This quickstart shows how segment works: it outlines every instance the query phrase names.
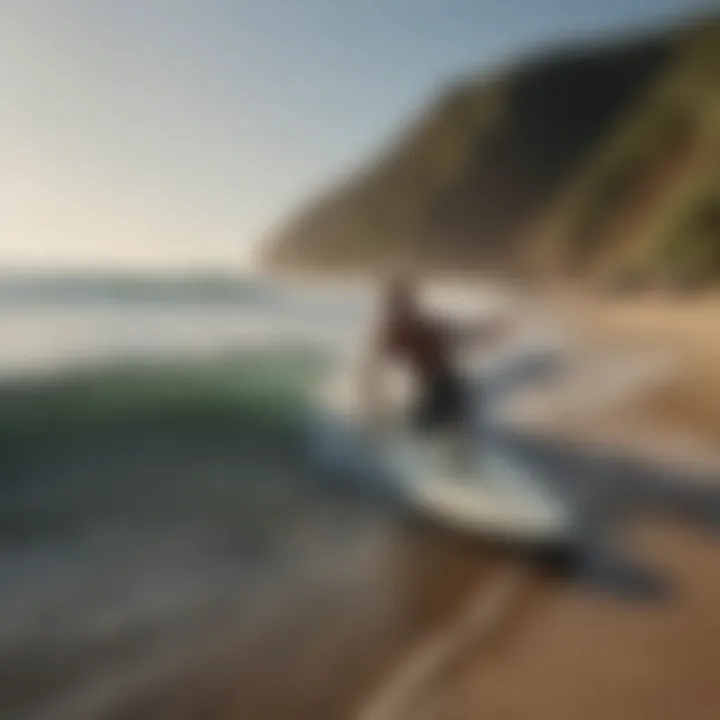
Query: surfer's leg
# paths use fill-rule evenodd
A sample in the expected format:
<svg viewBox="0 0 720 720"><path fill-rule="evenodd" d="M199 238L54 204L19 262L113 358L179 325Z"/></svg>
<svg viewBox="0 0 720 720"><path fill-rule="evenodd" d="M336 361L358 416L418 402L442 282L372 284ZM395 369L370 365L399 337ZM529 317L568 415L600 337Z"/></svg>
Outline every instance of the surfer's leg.
<svg viewBox="0 0 720 720"><path fill-rule="evenodd" d="M411 410L409 421L414 430L420 432L424 432L430 430L433 424L434 411L431 393L426 388L422 388L419 396L415 401Z"/></svg>
<svg viewBox="0 0 720 720"><path fill-rule="evenodd" d="M450 376L442 376L427 384L417 407L415 418L416 426L419 430L436 433L448 441L448 450L451 462L461 473L473 466L475 448L475 440L473 431L470 394L462 381L458 378Z"/></svg>
<svg viewBox="0 0 720 720"><path fill-rule="evenodd" d="M477 449L474 429L472 407L472 398L467 384L456 378L448 390L447 395L447 423L451 432L453 461L461 472L471 470L475 467L476 453Z"/></svg>

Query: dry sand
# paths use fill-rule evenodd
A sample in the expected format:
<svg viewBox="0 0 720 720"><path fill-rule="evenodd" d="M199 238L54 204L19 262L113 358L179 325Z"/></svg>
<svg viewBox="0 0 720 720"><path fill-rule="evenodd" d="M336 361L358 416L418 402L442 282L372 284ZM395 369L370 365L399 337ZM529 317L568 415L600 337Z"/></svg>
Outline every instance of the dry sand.
<svg viewBox="0 0 720 720"><path fill-rule="evenodd" d="M690 436L716 445L720 437L720 296L710 295L694 299L655 297L627 301L585 300L561 300L554 306L584 344L591 346L641 347L654 349L662 353L671 353L677 362L677 371L671 379L637 401L606 418L604 424L620 422L624 429L633 427L638 431L654 432L660 435Z"/></svg>

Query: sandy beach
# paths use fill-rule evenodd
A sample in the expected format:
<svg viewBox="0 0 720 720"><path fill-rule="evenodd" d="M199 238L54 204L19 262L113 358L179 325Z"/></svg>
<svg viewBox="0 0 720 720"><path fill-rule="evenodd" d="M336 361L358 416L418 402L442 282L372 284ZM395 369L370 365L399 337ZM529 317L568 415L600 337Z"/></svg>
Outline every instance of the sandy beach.
<svg viewBox="0 0 720 720"><path fill-rule="evenodd" d="M668 597L639 601L609 594L587 592L571 584L548 582L538 584L531 610L501 642L465 662L448 684L434 717L450 720L480 717L507 718L613 718L633 720L713 717L720 712L720 698L714 670L720 659L720 615L717 611L720 587L715 570L720 557L716 520L715 530L651 513L623 530L623 543L629 554L667 579ZM558 306L581 342L591 347L643 347L675 354L677 371L664 382L625 402L567 423L560 417L534 429L547 437L568 439L580 448L604 447L662 465L670 460L689 471L698 467L711 477L720 478L714 444L720 430L718 391L716 324L720 308L716 297L680 302L665 298L622 303L561 301Z"/></svg>
<svg viewBox="0 0 720 720"><path fill-rule="evenodd" d="M668 577L672 595L665 600L633 601L622 597L600 596L551 582L538 587L533 607L516 627L492 648L467 661L447 685L435 717L445 720L462 720L479 717L508 718L599 718L675 720L690 717L714 717L720 710L720 697L715 670L720 659L720 619L717 611L720 587L715 570L720 557L717 538L688 526L664 522L635 529L629 546L645 561Z"/></svg>

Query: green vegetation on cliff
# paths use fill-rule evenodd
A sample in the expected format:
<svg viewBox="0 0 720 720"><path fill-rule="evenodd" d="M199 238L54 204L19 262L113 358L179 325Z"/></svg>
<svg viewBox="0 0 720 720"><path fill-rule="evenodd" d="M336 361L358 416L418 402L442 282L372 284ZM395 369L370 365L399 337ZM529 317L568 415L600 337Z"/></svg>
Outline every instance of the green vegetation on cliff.
<svg viewBox="0 0 720 720"><path fill-rule="evenodd" d="M266 260L276 266L326 268L350 267L400 259L434 267L497 270L545 276L561 274L613 280L631 275L648 279L697 281L720 277L720 18L631 41L589 44L527 59L487 76L458 84L442 95L424 116L407 130L401 142L365 170L290 219L268 243Z"/></svg>

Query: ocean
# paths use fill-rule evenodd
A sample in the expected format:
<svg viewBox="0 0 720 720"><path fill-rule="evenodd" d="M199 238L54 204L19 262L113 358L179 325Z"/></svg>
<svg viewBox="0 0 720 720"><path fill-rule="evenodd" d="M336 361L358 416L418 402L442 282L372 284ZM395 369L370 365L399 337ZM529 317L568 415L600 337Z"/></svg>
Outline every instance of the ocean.
<svg viewBox="0 0 720 720"><path fill-rule="evenodd" d="M0 716L5 720L310 719L348 717L414 640L448 613L492 563L492 555L414 521L375 488L321 475L308 459L305 426L310 397L329 368L354 352L373 308L364 288L277 285L267 279L149 279L83 276L0 279L0 492Z"/></svg>
<svg viewBox="0 0 720 720"><path fill-rule="evenodd" d="M28 279L0 284L0 326L4 342L0 351L0 607L0 715L4 718L91 718L144 715L132 705L151 690L229 648L245 647L306 602L302 594L319 596L348 583L389 581L385 540L392 527L387 515L369 500L320 486L306 465L300 435L303 407L323 367L350 342L363 314L357 301L271 287L269 282L249 279L238 285L136 282L83 279Z"/></svg>

